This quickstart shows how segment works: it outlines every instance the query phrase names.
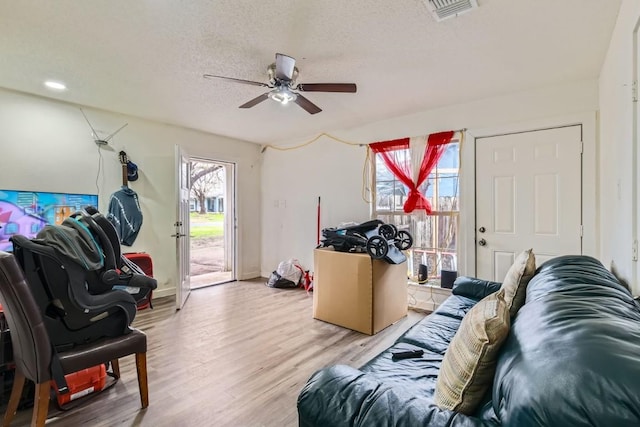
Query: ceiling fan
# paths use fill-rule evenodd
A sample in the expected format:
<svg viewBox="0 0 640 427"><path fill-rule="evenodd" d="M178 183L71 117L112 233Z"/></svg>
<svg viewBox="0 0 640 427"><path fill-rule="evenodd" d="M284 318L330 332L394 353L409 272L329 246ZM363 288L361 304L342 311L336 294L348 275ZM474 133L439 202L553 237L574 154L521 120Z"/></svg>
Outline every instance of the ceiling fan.
<svg viewBox="0 0 640 427"><path fill-rule="evenodd" d="M319 107L298 92L332 92L355 93L357 88L355 83L296 83L299 71L295 64L295 58L280 53L276 53L276 61L267 68L269 82L265 83L234 78L208 74L204 74L204 78L217 78L245 84L270 88L271 90L243 104L238 108L250 108L270 98L282 104L286 104L289 102L294 102L311 114L315 114L322 111Z"/></svg>

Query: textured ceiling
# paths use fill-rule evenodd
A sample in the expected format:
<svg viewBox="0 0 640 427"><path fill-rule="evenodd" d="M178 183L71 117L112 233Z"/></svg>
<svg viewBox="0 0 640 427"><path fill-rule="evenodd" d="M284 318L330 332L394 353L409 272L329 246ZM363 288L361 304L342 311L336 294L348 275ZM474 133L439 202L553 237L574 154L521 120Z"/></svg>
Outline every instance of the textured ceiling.
<svg viewBox="0 0 640 427"><path fill-rule="evenodd" d="M0 86L15 90L183 126L258 143L277 143L443 106L526 89L597 77L607 48L621 0L478 0L479 8L455 18L436 23L421 0L268 0L200 0L180 1L158 0L55 0L0 0ZM207 73L267 82L266 69L277 51L297 58L300 83L356 82L358 93L304 93L324 111L312 116L294 104L283 106L270 99L250 109L238 109L241 104L265 92L265 88L202 78ZM47 90L42 84L45 79L58 79L68 84L68 90L59 94Z"/></svg>

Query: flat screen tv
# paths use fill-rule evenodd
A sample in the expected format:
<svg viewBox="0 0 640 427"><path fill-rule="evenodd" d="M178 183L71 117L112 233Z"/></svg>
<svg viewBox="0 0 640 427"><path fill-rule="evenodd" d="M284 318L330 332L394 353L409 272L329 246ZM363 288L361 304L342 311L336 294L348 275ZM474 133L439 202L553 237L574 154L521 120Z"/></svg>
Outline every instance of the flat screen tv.
<svg viewBox="0 0 640 427"><path fill-rule="evenodd" d="M12 190L0 190L0 251L12 251L12 245L8 238L15 234L20 234L33 239L46 224L61 224L63 220L86 205L98 206L98 196L89 194L60 193Z"/></svg>

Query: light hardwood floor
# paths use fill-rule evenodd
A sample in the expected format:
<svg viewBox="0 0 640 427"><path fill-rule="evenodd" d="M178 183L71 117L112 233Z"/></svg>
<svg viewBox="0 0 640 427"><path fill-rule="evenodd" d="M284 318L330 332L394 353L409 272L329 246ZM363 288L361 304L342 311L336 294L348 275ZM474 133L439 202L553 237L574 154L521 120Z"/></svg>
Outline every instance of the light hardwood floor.
<svg viewBox="0 0 640 427"><path fill-rule="evenodd" d="M193 291L183 309L175 312L173 297L154 301L154 309L139 312L133 325L148 334L148 369L150 406L145 410L140 410L134 359L131 355L120 360L121 378L117 384L76 409L61 413L51 404L47 426L251 426L284 427L297 425L296 401L300 390L313 372L327 365L341 363L358 367L393 343L397 337L426 315L410 310L409 315L376 335L369 336L317 320L312 318L312 295L302 290L280 290L266 287L263 279L225 284ZM12 426L29 425L31 409L19 412Z"/></svg>

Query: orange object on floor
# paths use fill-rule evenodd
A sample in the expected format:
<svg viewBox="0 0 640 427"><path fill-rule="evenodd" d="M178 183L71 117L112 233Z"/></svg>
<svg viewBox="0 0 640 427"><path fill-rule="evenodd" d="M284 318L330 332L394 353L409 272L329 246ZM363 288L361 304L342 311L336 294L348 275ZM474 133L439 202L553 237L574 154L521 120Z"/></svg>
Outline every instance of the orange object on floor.
<svg viewBox="0 0 640 427"><path fill-rule="evenodd" d="M56 392L57 403L60 407L74 400L92 393L100 391L105 387L106 381L106 368L104 363L91 368L85 369L71 374L65 375L65 379L69 388L69 393L61 394L57 393L57 388L52 380L52 386Z"/></svg>

